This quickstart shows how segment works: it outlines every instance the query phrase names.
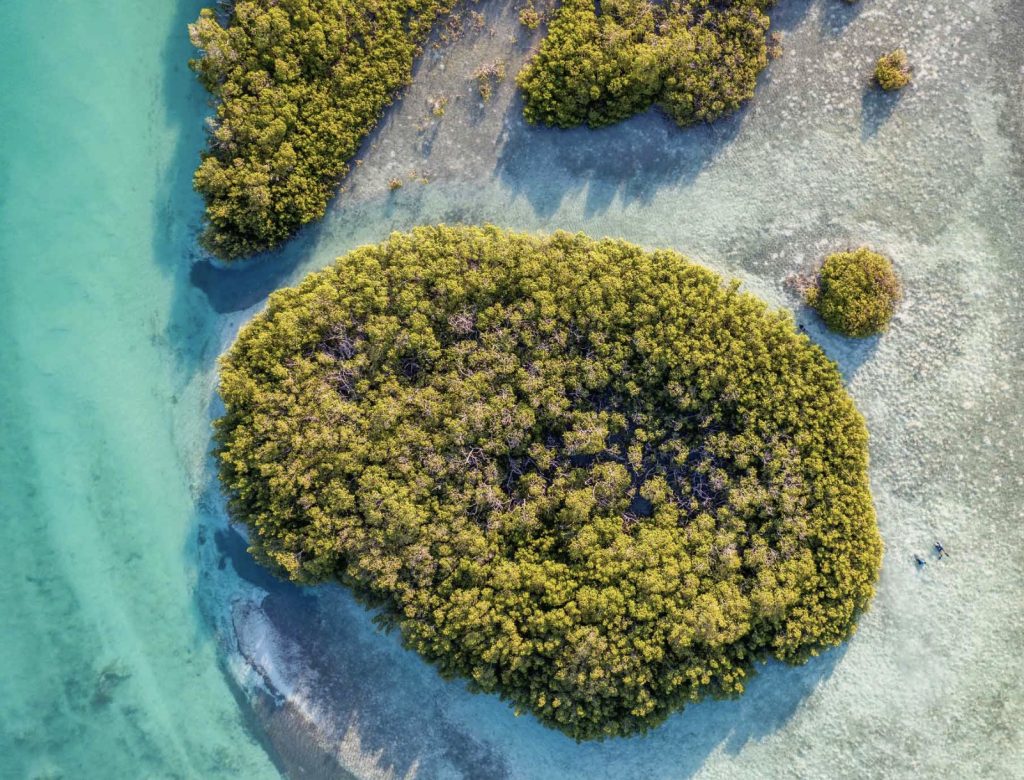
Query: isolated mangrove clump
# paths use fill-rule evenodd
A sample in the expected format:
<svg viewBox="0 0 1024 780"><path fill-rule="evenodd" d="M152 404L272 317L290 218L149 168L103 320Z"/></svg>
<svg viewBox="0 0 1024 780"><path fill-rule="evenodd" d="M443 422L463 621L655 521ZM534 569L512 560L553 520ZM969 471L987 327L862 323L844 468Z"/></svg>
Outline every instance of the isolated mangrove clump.
<svg viewBox="0 0 1024 780"><path fill-rule="evenodd" d="M594 0L565 0L554 13L538 52L516 78L524 97L524 113L527 121L565 127L583 124L598 126L619 122L657 103L680 125L711 121L737 108L753 95L758 75L768 63L767 33L769 0L667 0L655 4L645 0L603 0L598 11Z"/></svg>
<svg viewBox="0 0 1024 780"><path fill-rule="evenodd" d="M864 337L885 332L902 297L902 286L890 260L862 246L855 251L836 253L827 257L818 276L817 283L809 288L806 294L807 301L820 315L828 327L847 336Z"/></svg>
<svg viewBox="0 0 1024 780"><path fill-rule="evenodd" d="M282 575L300 583L344 582L399 629L407 645L477 690L493 692L579 740L647 730L690 701L741 694L757 662L772 657L796 664L848 637L872 596L882 553L867 478L867 432L833 365L783 314L672 251L646 252L625 242L559 233L546 239L485 228L418 228L351 252L296 286L275 292L222 359L220 392L227 411L215 424L220 473L233 517L249 526L253 554Z"/></svg>
<svg viewBox="0 0 1024 780"><path fill-rule="evenodd" d="M206 201L206 228L201 240L205 248L221 258L233 259L271 248L286 240L304 224L322 217L329 201L363 138L374 126L397 89L410 81L414 56L437 16L451 6L451 0L377 0L369 4L358 0L236 0L226 27L221 26L214 11L206 8L189 28L192 43L202 54L189 64L218 102L206 150L193 182Z"/></svg>
<svg viewBox="0 0 1024 780"><path fill-rule="evenodd" d="M473 74L477 84L479 94L484 102L488 102L492 96L496 83L500 83L506 77L506 66L503 60L500 60L480 66Z"/></svg>
<svg viewBox="0 0 1024 780"><path fill-rule="evenodd" d="M520 24L530 30L534 30L539 27L543 19L542 15L535 8L532 0L529 0L520 10L518 16Z"/></svg>
<svg viewBox="0 0 1024 780"><path fill-rule="evenodd" d="M900 49L881 56L877 61L874 76L875 82L883 89L888 91L901 89L910 83L910 69L907 55L904 50Z"/></svg>

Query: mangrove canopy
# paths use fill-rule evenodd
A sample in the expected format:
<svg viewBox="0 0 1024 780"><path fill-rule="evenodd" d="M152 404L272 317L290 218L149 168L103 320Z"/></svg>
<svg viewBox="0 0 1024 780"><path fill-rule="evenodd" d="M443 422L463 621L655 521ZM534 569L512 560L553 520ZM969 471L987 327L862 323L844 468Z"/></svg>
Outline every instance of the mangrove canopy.
<svg viewBox="0 0 1024 780"><path fill-rule="evenodd" d="M414 58L434 22L454 4L452 0L236 0L223 20L209 8L190 27L191 40L201 54L189 63L216 101L216 113L210 120L208 144L193 180L206 202L203 247L223 259L235 259L275 247L307 223L321 218L358 148L398 89L411 79ZM766 66L767 0L669 0L661 4L638 0L604 0L599 14L592 0L565 0L552 19L547 36L519 77L527 120L562 126L610 124L659 103L680 125L716 119L752 96L758 73Z"/></svg>
<svg viewBox="0 0 1024 780"><path fill-rule="evenodd" d="M461 676L580 740L628 734L651 727L690 701L741 693L757 662L772 657L796 663L847 638L872 596L882 552L867 477L867 432L833 365L783 314L674 252L562 233L544 238L485 228L418 228L351 252L299 284L274 293L222 360L220 391L227 411L215 424L220 473L233 517L248 526L254 555L281 574L304 585L335 580L348 585L401 631L404 641L449 675Z"/></svg>
<svg viewBox="0 0 1024 780"><path fill-rule="evenodd" d="M201 239L204 247L221 258L233 259L271 248L289 238L299 227L322 216L361 141L374 126L397 89L411 80L414 56L437 16L451 5L451 0L236 0L225 28L212 9L205 9L190 29L191 41L202 53L189 64L217 100L216 115L211 119L209 143L194 177L194 187L206 200L206 229Z"/></svg>
<svg viewBox="0 0 1024 780"><path fill-rule="evenodd" d="M862 246L854 251L833 253L827 257L815 281L806 294L807 303L817 311L829 328L847 336L856 337L867 337L885 332L902 298L902 285L889 258Z"/></svg>
<svg viewBox="0 0 1024 780"><path fill-rule="evenodd" d="M757 77L768 63L767 31L770 23L766 12L772 0L667 0L655 3L644 0L564 0L552 19L538 52L517 77L523 95L526 120L563 127L585 124L597 127L617 122L658 104L680 125L711 121L736 109L753 95Z"/></svg>

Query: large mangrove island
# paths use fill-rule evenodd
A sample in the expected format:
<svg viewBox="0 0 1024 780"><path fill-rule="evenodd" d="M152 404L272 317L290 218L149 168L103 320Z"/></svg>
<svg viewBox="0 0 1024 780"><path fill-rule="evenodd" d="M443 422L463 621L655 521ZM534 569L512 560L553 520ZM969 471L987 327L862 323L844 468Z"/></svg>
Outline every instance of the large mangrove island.
<svg viewBox="0 0 1024 780"><path fill-rule="evenodd" d="M488 228L424 227L351 252L296 286L275 292L222 360L220 391L227 411L215 424L220 472L234 518L247 526L257 559L297 583L343 582L399 629L407 645L477 690L494 692L578 740L625 735L657 725L670 713L703 697L740 695L759 661L774 658L795 664L848 638L872 596L882 550L867 482L867 430L831 361L782 313L678 253L560 232L546 238Z"/></svg>

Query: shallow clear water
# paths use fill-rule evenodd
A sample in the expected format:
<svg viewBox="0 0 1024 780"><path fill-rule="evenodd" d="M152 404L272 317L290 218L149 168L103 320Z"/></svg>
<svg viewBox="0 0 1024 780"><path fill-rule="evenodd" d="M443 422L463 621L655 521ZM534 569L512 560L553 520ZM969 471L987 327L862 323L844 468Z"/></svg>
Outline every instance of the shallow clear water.
<svg viewBox="0 0 1024 780"><path fill-rule="evenodd" d="M189 193L189 172L201 135L202 101L184 64L189 48L181 30L198 3L70 2L0 5L0 283L2 433L0 437L0 510L4 537L0 594L0 777L274 777L276 770L248 725L222 669L218 645L197 610L195 486L206 446L203 410L210 396L211 336L217 322L200 295L188 292L187 268L198 204Z"/></svg>
<svg viewBox="0 0 1024 780"><path fill-rule="evenodd" d="M470 76L483 63L505 58L513 73L529 44L509 3L482 0L489 27L423 58L416 83L388 115L325 221L259 264L223 272L199 257L193 245L201 208L188 183L202 139L203 96L183 64L190 51L183 31L200 2L65 2L0 5L0 319L2 323L0 498L5 534L0 640L0 777L258 777L278 774L416 778L1001 777L1024 776L1024 568L1019 557L1024 540L1024 23L1011 0L861 0L781 0L774 18L786 52L763 77L753 106L716 126L680 132L653 113L604 131L553 132L523 126L509 81L483 106ZM206 455L216 356L271 290L388 231L441 220L488 221L523 230L577 229L680 250L743 282L775 305L790 307L841 367L872 432L872 484L887 552L877 599L851 643L801 668L768 665L740 701L695 705L646 737L579 746L488 697L469 695L379 631L340 588L303 591L274 583L248 560L240 537L227 527ZM829 335L786 291L782 280L830 250L863 242L891 253L905 279L907 300L888 336L858 344ZM914 87L893 99L864 88L875 56L902 44L916 67ZM953 557L916 571L910 557L941 538ZM446 116L434 119L428 103L447 95Z"/></svg>

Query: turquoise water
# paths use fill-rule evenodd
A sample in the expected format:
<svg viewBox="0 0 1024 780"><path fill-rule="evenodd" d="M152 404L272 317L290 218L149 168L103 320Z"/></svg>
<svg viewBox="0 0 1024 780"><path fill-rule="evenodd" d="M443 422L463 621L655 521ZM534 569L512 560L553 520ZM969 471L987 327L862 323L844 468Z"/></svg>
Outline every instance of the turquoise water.
<svg viewBox="0 0 1024 780"><path fill-rule="evenodd" d="M415 84L387 116L324 222L257 264L225 272L205 261L195 249L201 205L188 186L202 138L205 101L184 64L190 53L184 29L201 2L68 1L0 4L0 358L0 511L5 531L0 619L0 777L273 777L277 776L394 778L997 777L1024 777L1024 565L1024 208L1024 22L1011 0L781 0L774 19L786 53L764 74L753 106L716 126L681 132L651 113L608 131L563 133L524 128L509 81L483 106L471 75L483 63L505 58L512 73L531 43L515 23L515 4L482 0L489 28L423 58ZM799 669L767 666L740 701L695 706L644 738L580 746L438 675L388 636L339 588L307 592L276 584L254 567L225 520L207 456L216 357L269 291L388 231L441 220L489 221L522 230L580 229L686 252L797 315L840 366L871 430L872 484L887 550L876 603L851 643ZM863 242L891 253L905 281L907 300L888 336L857 344L827 334L785 289L784 278L829 251ZM914 87L889 99L864 87L875 55L902 44L916 66ZM940 538L953 556L917 571L910 559ZM450 98L444 118L431 116L430 102ZM392 195L387 182L397 176L407 185Z"/></svg>
<svg viewBox="0 0 1024 780"><path fill-rule="evenodd" d="M188 193L190 166L201 139L202 100L183 64L189 50L182 28L199 3L65 1L50 4L4 3L0 6L0 295L3 425L0 476L4 536L0 658L0 777L276 777L275 769L245 721L219 660L216 643L198 611L195 512L192 486L203 455L209 383L211 313L185 291L198 204Z"/></svg>

